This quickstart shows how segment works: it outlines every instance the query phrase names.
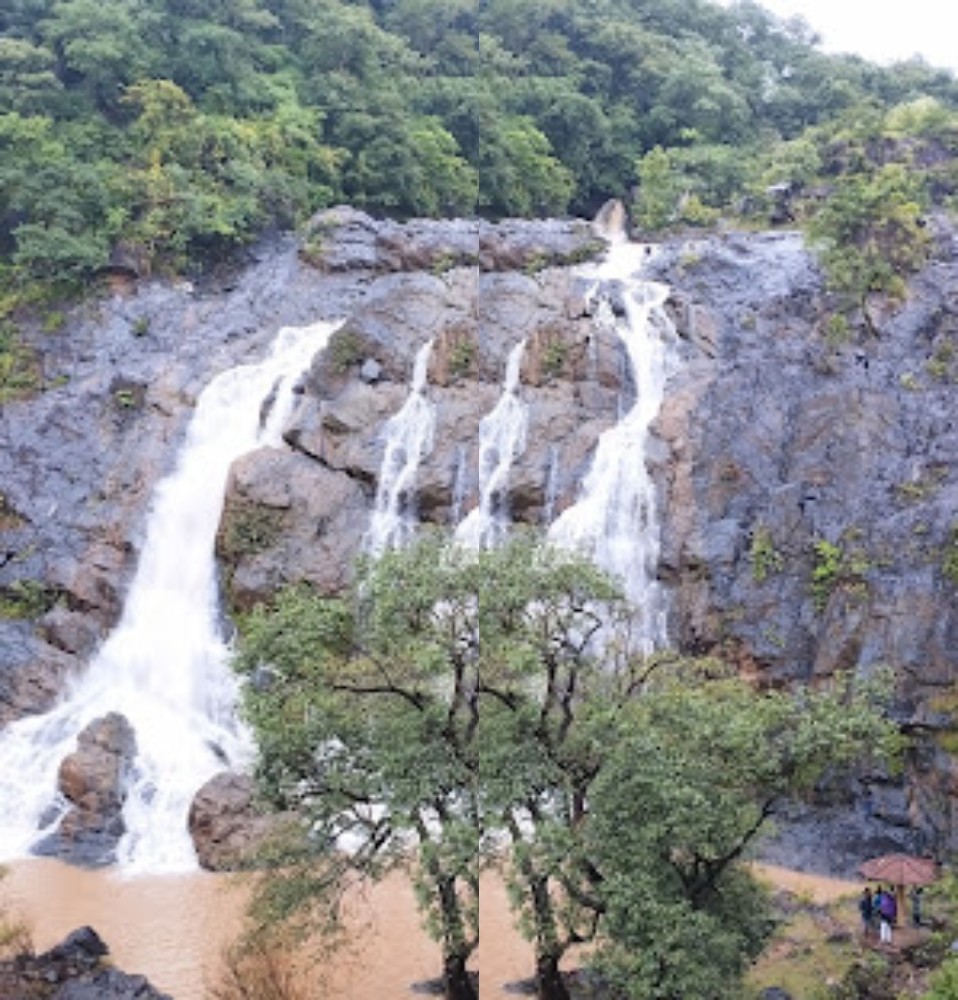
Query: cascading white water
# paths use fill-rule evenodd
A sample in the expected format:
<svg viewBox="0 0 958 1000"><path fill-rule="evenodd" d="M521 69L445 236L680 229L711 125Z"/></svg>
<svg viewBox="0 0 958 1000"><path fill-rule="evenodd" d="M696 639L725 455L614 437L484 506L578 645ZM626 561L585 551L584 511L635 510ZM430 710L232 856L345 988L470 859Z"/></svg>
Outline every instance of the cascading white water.
<svg viewBox="0 0 958 1000"><path fill-rule="evenodd" d="M584 481L578 501L562 513L549 528L548 538L557 544L577 550L615 577L638 615L630 645L646 654L666 643L666 611L664 597L656 576L660 542L655 488L646 466L646 452L650 426L661 406L666 380L675 363L676 332L663 307L668 295L667 286L642 280L637 276L649 250L618 235L613 237L605 261L590 273L600 284L615 281L623 291L624 316L616 320L608 301L602 300L599 319L612 324L627 349L635 391L635 402L613 427L600 437L590 471Z"/></svg>
<svg viewBox="0 0 958 1000"><path fill-rule="evenodd" d="M403 406L385 425L385 447L374 510L365 539L365 547L376 556L388 548L400 546L410 538L417 524L415 504L415 482L420 462L432 451L436 417L435 406L427 394L428 365L433 344L430 340L417 351L409 394Z"/></svg>
<svg viewBox="0 0 958 1000"><path fill-rule="evenodd" d="M525 345L524 340L513 347L509 353L502 393L495 407L480 422L479 460L480 492L479 503L456 528L455 539L462 544L476 548L494 545L507 530L509 513L506 502L505 491L512 465L525 449L528 420L528 407L520 395L520 371Z"/></svg>
<svg viewBox="0 0 958 1000"><path fill-rule="evenodd" d="M559 472L559 448L555 445L551 445L549 453L549 461L547 471L545 491L545 499L543 511L543 523L546 527L551 524L554 518L556 505L558 498Z"/></svg>
<svg viewBox="0 0 958 1000"><path fill-rule="evenodd" d="M293 404L293 384L339 324L321 323L309 327L282 329L265 361L235 368L216 377L201 393L174 471L157 486L147 524L146 537L120 620L86 670L53 711L13 723L0 736L0 858L22 857L39 837L38 827L54 799L59 762L75 749L76 737L91 721L112 711L124 714L135 730L137 754L124 814L127 832L118 846L118 861L127 871L170 872L197 867L186 824L189 804L198 787L226 765L243 766L251 758L251 741L236 716L237 685L229 667L229 651L219 623L214 545L229 467L236 458L264 444L276 446ZM265 425L261 425L261 410L271 394L273 402Z"/></svg>
<svg viewBox="0 0 958 1000"><path fill-rule="evenodd" d="M467 464L467 448L459 444L456 451L456 463L453 481L452 500L450 516L450 523L453 528L460 522L466 498L468 477Z"/></svg>

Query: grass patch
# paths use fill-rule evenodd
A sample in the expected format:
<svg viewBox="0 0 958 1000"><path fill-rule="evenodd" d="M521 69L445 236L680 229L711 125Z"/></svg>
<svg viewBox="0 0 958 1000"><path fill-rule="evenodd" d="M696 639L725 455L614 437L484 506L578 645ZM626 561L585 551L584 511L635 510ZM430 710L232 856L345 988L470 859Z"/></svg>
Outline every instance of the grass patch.
<svg viewBox="0 0 958 1000"><path fill-rule="evenodd" d="M0 320L0 404L32 395L40 390L42 381L39 363L36 354L23 343L16 325L11 320Z"/></svg>
<svg viewBox="0 0 958 1000"><path fill-rule="evenodd" d="M751 996L758 997L764 989L775 986L783 989L794 997L809 1000L828 997L830 985L840 983L861 954L862 949L855 936L857 915L854 898L840 900L826 906L811 906L796 913L783 923L748 975L747 982ZM838 927L847 926L851 940L829 943L829 937Z"/></svg>
<svg viewBox="0 0 958 1000"><path fill-rule="evenodd" d="M315 991L315 971L310 974L290 962L289 950L280 945L253 940L235 945L225 950L222 957L222 971L219 981L208 990L209 1000L309 1000L317 995Z"/></svg>

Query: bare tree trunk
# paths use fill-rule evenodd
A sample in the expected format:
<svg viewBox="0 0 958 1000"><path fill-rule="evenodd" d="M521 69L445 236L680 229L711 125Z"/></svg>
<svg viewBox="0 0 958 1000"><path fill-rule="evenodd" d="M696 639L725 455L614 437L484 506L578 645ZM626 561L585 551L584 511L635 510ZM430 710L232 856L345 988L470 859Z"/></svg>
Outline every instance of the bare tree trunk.
<svg viewBox="0 0 958 1000"><path fill-rule="evenodd" d="M570 996L559 968L559 960L557 956L551 955L539 955L536 961L536 983L538 1000L570 1000Z"/></svg>
<svg viewBox="0 0 958 1000"><path fill-rule="evenodd" d="M466 968L466 961L462 956L454 955L447 955L444 959L443 979L445 1000L478 1000L478 993Z"/></svg>

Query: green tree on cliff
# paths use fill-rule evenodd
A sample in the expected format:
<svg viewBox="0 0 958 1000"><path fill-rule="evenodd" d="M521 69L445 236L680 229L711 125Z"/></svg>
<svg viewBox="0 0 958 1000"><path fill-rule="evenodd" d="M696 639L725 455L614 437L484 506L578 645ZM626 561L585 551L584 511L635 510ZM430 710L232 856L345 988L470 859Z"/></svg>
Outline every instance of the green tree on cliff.
<svg viewBox="0 0 958 1000"><path fill-rule="evenodd" d="M924 226L925 193L920 179L901 163L889 163L873 170L846 174L838 179L835 190L810 223L810 233L821 249L822 260L832 286L837 290L848 294L859 307L870 329L875 332L874 323L868 310L869 295L876 292L883 292L897 298L904 296L906 278L925 263L931 240Z"/></svg>

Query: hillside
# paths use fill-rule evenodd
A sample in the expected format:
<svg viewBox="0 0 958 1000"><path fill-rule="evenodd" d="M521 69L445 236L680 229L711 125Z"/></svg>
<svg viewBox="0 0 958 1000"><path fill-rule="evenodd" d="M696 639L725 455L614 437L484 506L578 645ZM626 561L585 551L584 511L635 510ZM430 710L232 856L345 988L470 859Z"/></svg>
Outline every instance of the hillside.
<svg viewBox="0 0 958 1000"><path fill-rule="evenodd" d="M548 0L497 0L479 5L463 0L250 0L199 4L177 0L11 0L0 16L0 175L0 282L11 290L36 280L86 280L111 259L138 270L193 267L216 260L270 227L291 227L319 208L344 201L379 215L408 216L591 214L608 196L629 196L637 184L652 193L640 210L645 225L710 224L719 212L766 213L768 185L838 176L863 164L842 152L880 139L888 109L925 97L940 103L933 130L953 143L958 84L951 74L914 62L883 70L857 58L824 55L804 22L782 22L752 2L723 8L707 0ZM939 199L953 189L950 179L933 193Z"/></svg>

